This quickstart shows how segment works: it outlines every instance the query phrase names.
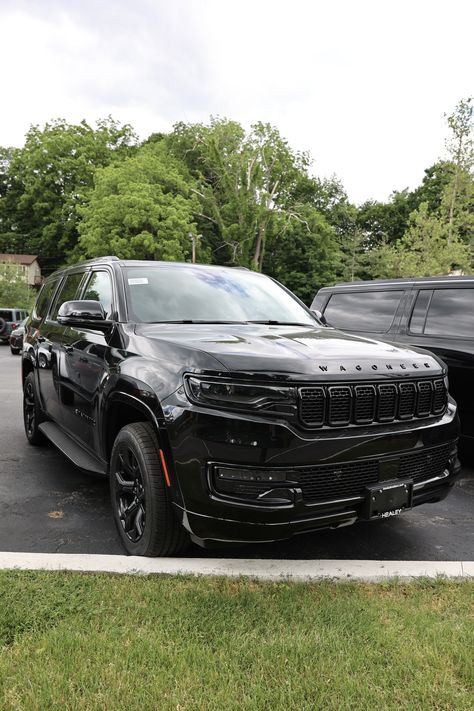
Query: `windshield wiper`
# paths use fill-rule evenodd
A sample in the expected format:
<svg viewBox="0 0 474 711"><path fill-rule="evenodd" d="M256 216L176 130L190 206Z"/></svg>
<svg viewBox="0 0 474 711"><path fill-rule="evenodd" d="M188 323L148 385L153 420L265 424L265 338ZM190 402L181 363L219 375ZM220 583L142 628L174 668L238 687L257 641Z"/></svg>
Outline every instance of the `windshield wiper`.
<svg viewBox="0 0 474 711"><path fill-rule="evenodd" d="M179 320L171 320L151 322L146 323L159 324L244 324L247 322L241 321L215 320L210 320L186 319Z"/></svg>
<svg viewBox="0 0 474 711"><path fill-rule="evenodd" d="M274 325L295 326L299 326L312 327L312 324L308 323L294 322L284 322L276 320L269 319L267 320L251 320L246 323L253 324Z"/></svg>

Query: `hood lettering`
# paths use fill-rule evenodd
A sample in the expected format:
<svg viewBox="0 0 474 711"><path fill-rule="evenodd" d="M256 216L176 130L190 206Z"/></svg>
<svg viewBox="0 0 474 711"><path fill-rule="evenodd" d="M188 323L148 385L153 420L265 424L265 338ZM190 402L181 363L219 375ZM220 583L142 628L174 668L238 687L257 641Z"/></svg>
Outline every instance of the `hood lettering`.
<svg viewBox="0 0 474 711"><path fill-rule="evenodd" d="M358 364L346 366L342 364L316 364L320 371L325 372L334 372L334 368L342 373L353 372L354 369L359 372L376 371L382 370L384 368L389 371L393 371L395 367L405 371L411 369L418 370L424 367L428 369L432 368L433 364L426 362L402 362L400 363L368 363L363 365Z"/></svg>

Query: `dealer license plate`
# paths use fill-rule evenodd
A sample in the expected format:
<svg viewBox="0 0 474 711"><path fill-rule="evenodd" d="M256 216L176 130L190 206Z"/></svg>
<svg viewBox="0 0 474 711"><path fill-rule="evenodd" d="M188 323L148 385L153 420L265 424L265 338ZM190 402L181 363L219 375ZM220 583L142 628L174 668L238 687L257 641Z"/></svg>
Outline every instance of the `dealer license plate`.
<svg viewBox="0 0 474 711"><path fill-rule="evenodd" d="M413 482L411 479L388 481L366 487L366 497L364 509L364 517L370 519L383 518L387 518L398 515L408 509L412 508L413 502Z"/></svg>

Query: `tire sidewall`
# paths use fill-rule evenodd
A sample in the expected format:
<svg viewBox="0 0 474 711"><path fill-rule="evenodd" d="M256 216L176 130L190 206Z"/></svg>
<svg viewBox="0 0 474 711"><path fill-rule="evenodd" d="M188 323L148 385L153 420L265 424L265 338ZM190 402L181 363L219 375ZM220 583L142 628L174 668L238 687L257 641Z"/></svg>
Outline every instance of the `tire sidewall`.
<svg viewBox="0 0 474 711"><path fill-rule="evenodd" d="M125 427L118 435L113 447L110 462L110 483L111 501L113 509L113 514L116 526L123 544L129 555L144 556L151 546L154 530L157 522L162 514L157 498L153 493L148 463L134 434ZM119 454L127 448L132 449L140 468L145 496L145 527L144 532L140 540L136 542L131 541L123 529L118 513L116 497L116 482L115 473ZM164 482L160 481L165 495Z"/></svg>

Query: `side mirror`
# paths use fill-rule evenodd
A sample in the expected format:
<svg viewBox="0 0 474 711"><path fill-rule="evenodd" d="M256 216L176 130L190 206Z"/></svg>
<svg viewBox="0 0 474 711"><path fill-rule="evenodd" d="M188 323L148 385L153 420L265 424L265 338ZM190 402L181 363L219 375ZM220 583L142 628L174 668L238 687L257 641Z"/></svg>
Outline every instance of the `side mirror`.
<svg viewBox="0 0 474 711"><path fill-rule="evenodd" d="M102 305L99 301L87 300L80 300L76 301L68 301L63 303L58 312L58 321L61 325L107 332L112 328L114 322L105 318L105 313Z"/></svg>
<svg viewBox="0 0 474 711"><path fill-rule="evenodd" d="M328 326L328 323L324 315L318 310L312 309L311 311L313 314L322 325L327 326Z"/></svg>

